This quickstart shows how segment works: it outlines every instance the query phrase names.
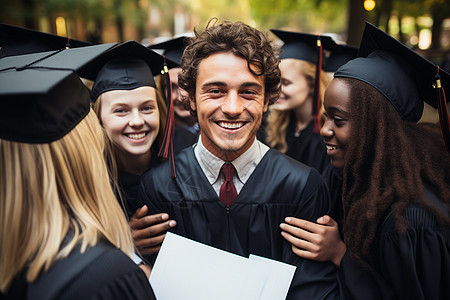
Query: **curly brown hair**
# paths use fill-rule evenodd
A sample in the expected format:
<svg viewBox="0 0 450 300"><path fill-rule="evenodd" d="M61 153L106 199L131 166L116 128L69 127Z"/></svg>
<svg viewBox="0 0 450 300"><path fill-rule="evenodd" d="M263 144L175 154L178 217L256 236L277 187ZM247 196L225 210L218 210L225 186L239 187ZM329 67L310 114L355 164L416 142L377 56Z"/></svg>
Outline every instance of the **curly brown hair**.
<svg viewBox="0 0 450 300"><path fill-rule="evenodd" d="M220 52L230 52L247 60L249 70L256 76L264 76L265 84L265 100L271 104L278 99L281 87L280 86L281 79L279 65L279 49L274 47L271 41L266 33L241 22L231 22L225 21L218 24L216 18L211 18L203 32L194 31L195 36L191 38L188 45L185 49L182 57L181 64L182 70L179 75L179 86L186 91L189 95L181 97L186 109L190 109L192 115L196 116L196 112L191 109L189 103L189 99L195 99L195 91L197 75L200 62L211 55ZM256 69L251 67L252 65L257 67Z"/></svg>
<svg viewBox="0 0 450 300"><path fill-rule="evenodd" d="M387 105L386 98L374 88L367 84L355 79L347 78L339 78L349 86L352 102L350 106L350 118L352 123L350 133L350 140L358 142L349 143L346 148L343 184L344 222L343 227L345 242L351 255L368 267L373 266L370 252L375 240L377 229L388 211L392 211L393 216L397 230L402 234L406 233L407 225L402 214L407 206L412 203L416 203L429 209L436 217L438 222L442 224L450 224L450 219L440 213L432 206L426 202L423 196L423 187L425 183L433 187L435 194L445 203L450 203L450 157L447 152L442 138L426 126L402 120L400 116L392 105Z"/></svg>

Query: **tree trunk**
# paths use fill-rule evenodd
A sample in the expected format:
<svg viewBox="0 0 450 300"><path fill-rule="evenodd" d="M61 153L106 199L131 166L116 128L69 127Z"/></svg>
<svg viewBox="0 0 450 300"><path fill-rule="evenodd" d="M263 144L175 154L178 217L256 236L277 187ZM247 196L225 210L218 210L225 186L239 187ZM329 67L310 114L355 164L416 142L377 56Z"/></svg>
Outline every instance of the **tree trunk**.
<svg viewBox="0 0 450 300"><path fill-rule="evenodd" d="M399 41L404 44L405 44L405 37L403 33L402 26L402 17L401 13L399 13L398 18L399 34Z"/></svg>
<svg viewBox="0 0 450 300"><path fill-rule="evenodd" d="M347 34L347 44L352 45L359 46L362 36L365 25L364 21L368 19L368 14L365 10L363 5L363 1L359 0L348 0L348 11Z"/></svg>
<svg viewBox="0 0 450 300"><path fill-rule="evenodd" d="M440 44L440 38L442 30L442 24L444 20L444 16L440 13L435 11L432 14L433 21L432 30L432 41L431 48L434 49L439 49L441 45Z"/></svg>
<svg viewBox="0 0 450 300"><path fill-rule="evenodd" d="M22 1L23 5L24 19L23 18L25 28L39 30L38 26L38 22L35 13L36 9L34 0L24 0Z"/></svg>
<svg viewBox="0 0 450 300"><path fill-rule="evenodd" d="M116 26L118 31L119 41L121 43L125 42L124 41L124 22L121 11L122 7L122 0L114 0L114 9L116 20Z"/></svg>

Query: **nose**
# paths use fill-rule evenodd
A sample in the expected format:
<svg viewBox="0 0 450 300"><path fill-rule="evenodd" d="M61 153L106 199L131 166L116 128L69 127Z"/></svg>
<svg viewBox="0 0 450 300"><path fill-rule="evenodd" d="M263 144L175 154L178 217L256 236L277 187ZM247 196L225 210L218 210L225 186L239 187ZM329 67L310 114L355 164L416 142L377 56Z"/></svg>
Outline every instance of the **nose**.
<svg viewBox="0 0 450 300"><path fill-rule="evenodd" d="M144 125L144 120L142 116L139 111L132 111L131 116L130 114L129 126L134 127L140 127Z"/></svg>
<svg viewBox="0 0 450 300"><path fill-rule="evenodd" d="M244 106L242 100L237 92L230 92L226 97L224 102L221 106L221 109L223 113L233 117L233 116L237 116L241 114L244 110Z"/></svg>
<svg viewBox="0 0 450 300"><path fill-rule="evenodd" d="M332 121L327 118L324 123L321 129L320 130L320 135L324 138L331 138L334 134L334 132L332 126Z"/></svg>

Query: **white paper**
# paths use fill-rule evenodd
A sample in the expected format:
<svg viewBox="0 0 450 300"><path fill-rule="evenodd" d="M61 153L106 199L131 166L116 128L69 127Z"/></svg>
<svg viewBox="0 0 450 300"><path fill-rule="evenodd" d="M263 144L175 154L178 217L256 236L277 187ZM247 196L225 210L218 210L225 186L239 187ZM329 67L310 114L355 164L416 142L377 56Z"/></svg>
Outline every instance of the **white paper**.
<svg viewBox="0 0 450 300"><path fill-rule="evenodd" d="M285 299L286 297L292 280L296 269L296 266L291 265L281 262L259 256L252 254L249 256L249 260L252 260L260 262L264 265L266 269L266 273L268 277L266 280L260 299L261 300Z"/></svg>
<svg viewBox="0 0 450 300"><path fill-rule="evenodd" d="M187 299L205 300L216 299L246 299L285 299L292 277L286 282L282 282L290 276L280 274L288 269L289 275L292 268L286 268L285 263L280 268L280 263L256 256L250 259L211 247L177 235L172 233L167 233L149 279L156 296L158 300Z"/></svg>

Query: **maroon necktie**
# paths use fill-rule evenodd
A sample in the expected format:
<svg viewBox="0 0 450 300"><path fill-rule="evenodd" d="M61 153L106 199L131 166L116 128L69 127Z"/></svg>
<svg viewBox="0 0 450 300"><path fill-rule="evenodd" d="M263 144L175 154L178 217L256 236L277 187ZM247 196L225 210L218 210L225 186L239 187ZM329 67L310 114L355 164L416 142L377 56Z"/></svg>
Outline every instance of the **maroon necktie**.
<svg viewBox="0 0 450 300"><path fill-rule="evenodd" d="M237 191L235 187L233 182L233 178L235 171L235 170L234 166L230 163L226 163L222 166L221 171L224 175L225 180L222 185L220 189L219 197L221 202L227 207L229 207L233 205L237 196Z"/></svg>

